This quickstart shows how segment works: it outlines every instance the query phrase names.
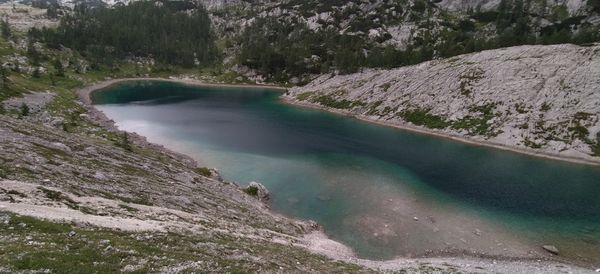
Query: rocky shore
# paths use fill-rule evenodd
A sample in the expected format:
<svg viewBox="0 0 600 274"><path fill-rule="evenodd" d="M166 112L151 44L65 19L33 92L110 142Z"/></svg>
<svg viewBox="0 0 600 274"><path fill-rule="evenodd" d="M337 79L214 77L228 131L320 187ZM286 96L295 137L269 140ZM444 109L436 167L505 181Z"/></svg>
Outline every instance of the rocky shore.
<svg viewBox="0 0 600 274"><path fill-rule="evenodd" d="M426 62L418 65L389 70L366 70L360 73L345 75L322 75L305 86L291 88L284 97L284 102L321 109L355 117L366 121L449 138L460 141L560 160L598 165L600 123L599 119L600 95L597 91L600 86L600 45L585 47L570 45L550 46L522 46L464 55L448 59Z"/></svg>

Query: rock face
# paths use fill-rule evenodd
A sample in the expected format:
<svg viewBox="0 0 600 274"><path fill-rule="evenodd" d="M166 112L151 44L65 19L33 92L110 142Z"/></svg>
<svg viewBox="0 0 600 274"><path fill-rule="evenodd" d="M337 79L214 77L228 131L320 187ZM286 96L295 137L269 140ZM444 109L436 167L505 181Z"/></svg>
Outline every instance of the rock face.
<svg viewBox="0 0 600 274"><path fill-rule="evenodd" d="M397 126L413 127L443 134L538 152L595 161L600 161L600 145L600 44L588 47L581 47L572 45L536 46L522 46L481 52L389 70L366 70L360 73L345 75L322 75L303 87L296 87L289 90L285 98L293 102L340 111L369 120Z"/></svg>

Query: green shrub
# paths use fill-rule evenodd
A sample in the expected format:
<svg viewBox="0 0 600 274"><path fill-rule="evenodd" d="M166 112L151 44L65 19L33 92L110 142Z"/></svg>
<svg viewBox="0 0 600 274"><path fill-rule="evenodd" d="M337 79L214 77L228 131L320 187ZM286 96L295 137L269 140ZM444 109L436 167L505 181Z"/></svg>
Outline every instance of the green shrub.
<svg viewBox="0 0 600 274"><path fill-rule="evenodd" d="M212 174L211 170L209 168L205 167L198 167L200 168L196 168L196 173L197 173L201 175L206 177L210 177Z"/></svg>
<svg viewBox="0 0 600 274"><path fill-rule="evenodd" d="M256 187L249 186L245 188L244 187L243 191L248 194L252 196L257 196L258 194L258 188Z"/></svg>
<svg viewBox="0 0 600 274"><path fill-rule="evenodd" d="M30 114L30 108L26 105L28 104L22 103L20 107L20 114L22 117L27 116Z"/></svg>
<svg viewBox="0 0 600 274"><path fill-rule="evenodd" d="M424 126L430 128L440 129L447 128L451 123L445 120L445 118L437 115L431 114L429 111L431 110L422 110L416 109L414 110L406 110L399 113L398 115L406 121L410 122L416 125Z"/></svg>

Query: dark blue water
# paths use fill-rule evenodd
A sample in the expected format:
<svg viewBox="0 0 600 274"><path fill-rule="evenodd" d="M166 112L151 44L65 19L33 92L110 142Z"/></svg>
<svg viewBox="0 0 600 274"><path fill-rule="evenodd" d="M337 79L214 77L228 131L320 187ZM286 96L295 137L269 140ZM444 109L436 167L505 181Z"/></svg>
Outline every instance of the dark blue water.
<svg viewBox="0 0 600 274"><path fill-rule="evenodd" d="M226 178L243 184L253 180L265 184L273 194L272 208L287 214L317 220L332 237L348 244L364 257L389 258L398 255L422 255L426 249L442 249L447 245L468 250L472 245L484 250L489 243L465 232L477 229L499 237L511 238L513 234L523 235L513 240L535 245L551 242L576 257L575 250L585 250L585 260L600 261L593 256L600 254L600 168L567 163L465 144L448 140L375 125L328 113L285 105L278 100L280 92L261 88L196 87L164 82L128 82L93 94L93 101L123 128L139 132L152 140L193 155L209 166L219 168ZM509 252L495 248L491 253ZM413 215L419 215L419 221L413 221Z"/></svg>

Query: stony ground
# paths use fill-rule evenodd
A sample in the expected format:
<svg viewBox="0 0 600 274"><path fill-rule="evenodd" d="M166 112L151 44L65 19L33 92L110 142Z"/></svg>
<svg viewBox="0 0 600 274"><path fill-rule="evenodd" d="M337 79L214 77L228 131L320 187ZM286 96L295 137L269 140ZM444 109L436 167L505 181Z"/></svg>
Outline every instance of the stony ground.
<svg viewBox="0 0 600 274"><path fill-rule="evenodd" d="M573 45L556 45L552 46L522 46L481 52L389 70L366 70L360 73L345 75L322 75L305 86L292 88L287 95L288 101L340 111L365 119L390 125L412 127L467 139L495 144L526 151L600 162L600 45L581 47Z"/></svg>

